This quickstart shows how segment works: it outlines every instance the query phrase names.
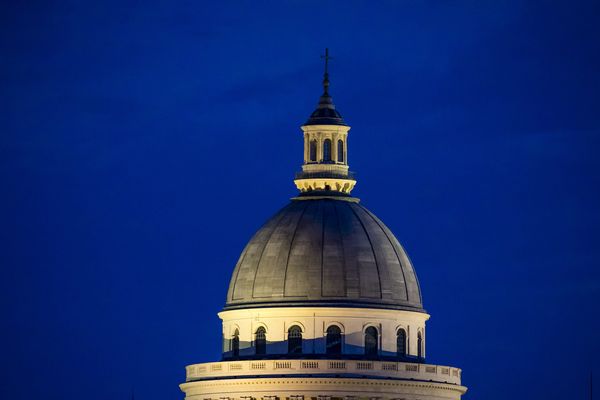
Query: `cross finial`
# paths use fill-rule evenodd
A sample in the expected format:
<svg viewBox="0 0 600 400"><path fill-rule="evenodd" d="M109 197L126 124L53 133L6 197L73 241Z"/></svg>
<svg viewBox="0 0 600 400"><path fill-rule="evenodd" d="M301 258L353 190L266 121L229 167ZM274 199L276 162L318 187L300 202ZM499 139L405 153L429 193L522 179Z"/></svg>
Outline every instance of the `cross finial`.
<svg viewBox="0 0 600 400"><path fill-rule="evenodd" d="M328 61L333 58L329 56L328 48L326 48L325 51L325 55L322 55L321 58L323 58L325 61L325 75L328 75Z"/></svg>
<svg viewBox="0 0 600 400"><path fill-rule="evenodd" d="M328 61L333 58L329 56L328 48L326 48L325 51L325 55L320 56L325 60L325 69L323 82L324 94L328 94L329 81L328 72Z"/></svg>

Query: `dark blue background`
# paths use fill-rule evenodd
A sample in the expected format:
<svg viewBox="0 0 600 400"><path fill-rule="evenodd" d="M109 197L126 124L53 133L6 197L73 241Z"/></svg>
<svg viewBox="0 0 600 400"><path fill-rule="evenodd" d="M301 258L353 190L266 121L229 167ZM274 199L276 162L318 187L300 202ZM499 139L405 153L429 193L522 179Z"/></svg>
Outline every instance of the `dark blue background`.
<svg viewBox="0 0 600 400"><path fill-rule="evenodd" d="M598 2L565 1L381 2L197 2L58 2L4 1L0 7L0 312L0 397L6 399L127 399L135 386L136 399L180 399L185 364L219 359L221 326L216 314L222 307L230 274L245 243L264 221L296 193L291 179L302 163L301 124L315 107L320 92L323 47L332 49L331 91L338 108L351 126L349 162L360 178L354 193L394 231L411 256L421 281L426 309L433 315L428 326L428 362L462 366L469 399L537 398L586 399L590 371L599 358L600 248L600 43Z"/></svg>

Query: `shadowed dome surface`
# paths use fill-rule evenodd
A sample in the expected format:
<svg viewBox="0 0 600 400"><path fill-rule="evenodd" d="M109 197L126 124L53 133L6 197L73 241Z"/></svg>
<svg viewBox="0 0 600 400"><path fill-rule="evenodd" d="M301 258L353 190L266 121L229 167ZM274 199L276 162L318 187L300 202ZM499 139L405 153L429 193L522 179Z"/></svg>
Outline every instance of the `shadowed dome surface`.
<svg viewBox="0 0 600 400"><path fill-rule="evenodd" d="M336 109L331 96L326 93L324 93L321 97L318 105L314 112L310 116L308 120L304 124L305 126L310 125L338 125L347 126L343 119L341 115Z"/></svg>
<svg viewBox="0 0 600 400"><path fill-rule="evenodd" d="M235 269L229 287L225 309L283 306L341 306L401 309L423 312L421 294L416 275L407 254L389 229L372 213L354 201L321 198L317 199L294 200L275 215L257 232L243 250Z"/></svg>

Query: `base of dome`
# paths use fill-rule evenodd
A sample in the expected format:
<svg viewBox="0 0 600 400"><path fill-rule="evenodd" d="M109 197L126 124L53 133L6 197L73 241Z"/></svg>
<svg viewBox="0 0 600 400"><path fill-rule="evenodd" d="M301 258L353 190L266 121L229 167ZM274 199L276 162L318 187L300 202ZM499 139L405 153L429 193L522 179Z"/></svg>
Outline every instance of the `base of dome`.
<svg viewBox="0 0 600 400"><path fill-rule="evenodd" d="M403 395L408 399L460 399L467 389L461 385L461 370L454 367L411 363L340 360L265 360L263 361L240 361L198 364L186 366L186 382L180 385L181 390L186 393L186 399L195 399L244 398L249 396L256 398L305 398L325 396L330 397L338 396L342 398L349 396L390 399Z"/></svg>

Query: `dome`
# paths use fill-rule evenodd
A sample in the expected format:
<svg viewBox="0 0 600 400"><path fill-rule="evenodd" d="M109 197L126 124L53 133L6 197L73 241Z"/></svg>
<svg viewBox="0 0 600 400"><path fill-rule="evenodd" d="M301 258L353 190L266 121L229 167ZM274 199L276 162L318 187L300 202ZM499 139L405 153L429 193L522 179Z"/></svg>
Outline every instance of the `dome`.
<svg viewBox="0 0 600 400"><path fill-rule="evenodd" d="M310 116L308 120L304 124L304 126L315 125L336 125L347 126L343 119L341 115L336 109L331 96L330 97L328 93L324 93L321 97L318 105L314 112Z"/></svg>
<svg viewBox="0 0 600 400"><path fill-rule="evenodd" d="M229 287L225 310L245 308L289 306L386 308L424 312L418 280L407 254L389 229L372 213L358 203L357 199L328 197L295 198L262 226L244 249L235 268Z"/></svg>

